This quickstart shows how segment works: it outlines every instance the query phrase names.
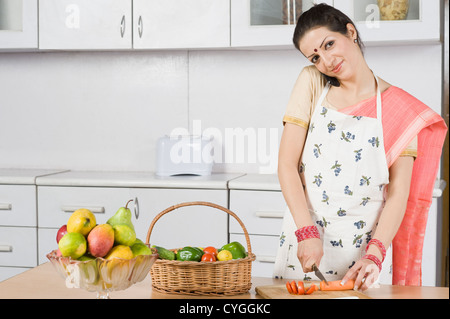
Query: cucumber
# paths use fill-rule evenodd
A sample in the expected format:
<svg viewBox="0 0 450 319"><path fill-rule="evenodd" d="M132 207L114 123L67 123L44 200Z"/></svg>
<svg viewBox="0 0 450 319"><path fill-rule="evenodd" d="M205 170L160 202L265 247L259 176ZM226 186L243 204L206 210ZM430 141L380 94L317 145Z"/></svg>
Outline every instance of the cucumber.
<svg viewBox="0 0 450 319"><path fill-rule="evenodd" d="M175 260L175 253L172 251L159 246L151 246L156 249L159 256L159 258L169 260Z"/></svg>

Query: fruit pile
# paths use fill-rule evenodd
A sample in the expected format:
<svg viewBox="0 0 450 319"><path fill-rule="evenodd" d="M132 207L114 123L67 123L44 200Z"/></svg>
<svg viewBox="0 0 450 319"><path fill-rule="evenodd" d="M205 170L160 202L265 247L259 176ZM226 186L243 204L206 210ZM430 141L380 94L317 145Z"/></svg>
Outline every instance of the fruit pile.
<svg viewBox="0 0 450 319"><path fill-rule="evenodd" d="M151 247L157 250L160 259L170 260L189 261L204 262L227 261L227 260L244 258L248 255L244 247L240 243L235 241L227 244L218 249L212 246L209 246L205 248L186 246L180 249L176 250L170 250L163 247L155 245Z"/></svg>
<svg viewBox="0 0 450 319"><path fill-rule="evenodd" d="M56 238L58 246L57 255L82 261L94 259L100 257L107 259L118 258L131 259L139 255L150 255L153 253L151 249L139 239L136 236L135 230L131 220L131 212L127 207L130 200L125 206L120 208L105 224L97 224L95 216L89 209L81 208L73 212L69 218L66 225L64 225L58 230Z"/></svg>

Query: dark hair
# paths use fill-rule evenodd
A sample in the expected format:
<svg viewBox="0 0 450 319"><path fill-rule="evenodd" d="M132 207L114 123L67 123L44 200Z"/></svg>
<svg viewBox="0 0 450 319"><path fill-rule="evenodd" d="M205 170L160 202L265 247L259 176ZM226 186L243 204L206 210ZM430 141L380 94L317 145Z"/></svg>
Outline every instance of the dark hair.
<svg viewBox="0 0 450 319"><path fill-rule="evenodd" d="M293 39L294 46L300 51L299 42L302 37L309 31L312 29L320 27L326 27L331 31L340 33L346 36L348 35L347 23L354 25L357 35L357 43L363 53L364 46L360 38L357 28L351 19L346 15L333 7L323 3L312 6L309 10L302 13L299 18L294 32ZM331 85L340 86L339 82L336 78L327 76L322 74Z"/></svg>

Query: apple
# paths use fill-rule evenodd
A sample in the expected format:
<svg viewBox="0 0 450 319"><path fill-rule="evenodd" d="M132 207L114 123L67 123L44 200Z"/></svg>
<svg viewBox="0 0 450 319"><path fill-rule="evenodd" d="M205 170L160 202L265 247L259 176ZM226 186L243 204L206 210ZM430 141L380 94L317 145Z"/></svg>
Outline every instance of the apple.
<svg viewBox="0 0 450 319"><path fill-rule="evenodd" d="M87 243L85 237L80 233L75 232L71 233L69 232L62 237L58 244L59 249L63 257L70 257L73 259L77 259L83 255L84 255L87 249Z"/></svg>
<svg viewBox="0 0 450 319"><path fill-rule="evenodd" d="M61 226L57 233L56 240L58 244L60 240L68 231L67 230L67 225L62 225L64 226Z"/></svg>
<svg viewBox="0 0 450 319"><path fill-rule="evenodd" d="M87 238L88 250L91 255L95 257L104 257L110 250L114 244L114 232L113 227L108 224L101 224L94 227L90 232Z"/></svg>

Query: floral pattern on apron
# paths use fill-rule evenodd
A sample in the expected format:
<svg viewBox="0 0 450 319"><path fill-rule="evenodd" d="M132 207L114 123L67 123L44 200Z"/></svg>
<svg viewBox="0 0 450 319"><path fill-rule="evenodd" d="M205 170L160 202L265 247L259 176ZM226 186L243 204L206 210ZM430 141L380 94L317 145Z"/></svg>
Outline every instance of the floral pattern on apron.
<svg viewBox="0 0 450 319"><path fill-rule="evenodd" d="M375 77L377 84L377 118L347 115L338 111L324 107L322 103L331 87L328 83L324 89L312 115L300 165L300 176L304 187L309 210L313 220L319 231L323 245L324 254L318 267L328 280L339 280L365 253L365 249L375 230L380 213L384 205L384 190L389 181L389 174L384 147L381 118L382 114L381 96L377 77ZM298 243L295 235L296 227L290 211L286 208L274 270L274 277L302 280L320 280L312 273L303 273L297 254ZM382 283L391 283L392 254L389 247L379 279Z"/></svg>

